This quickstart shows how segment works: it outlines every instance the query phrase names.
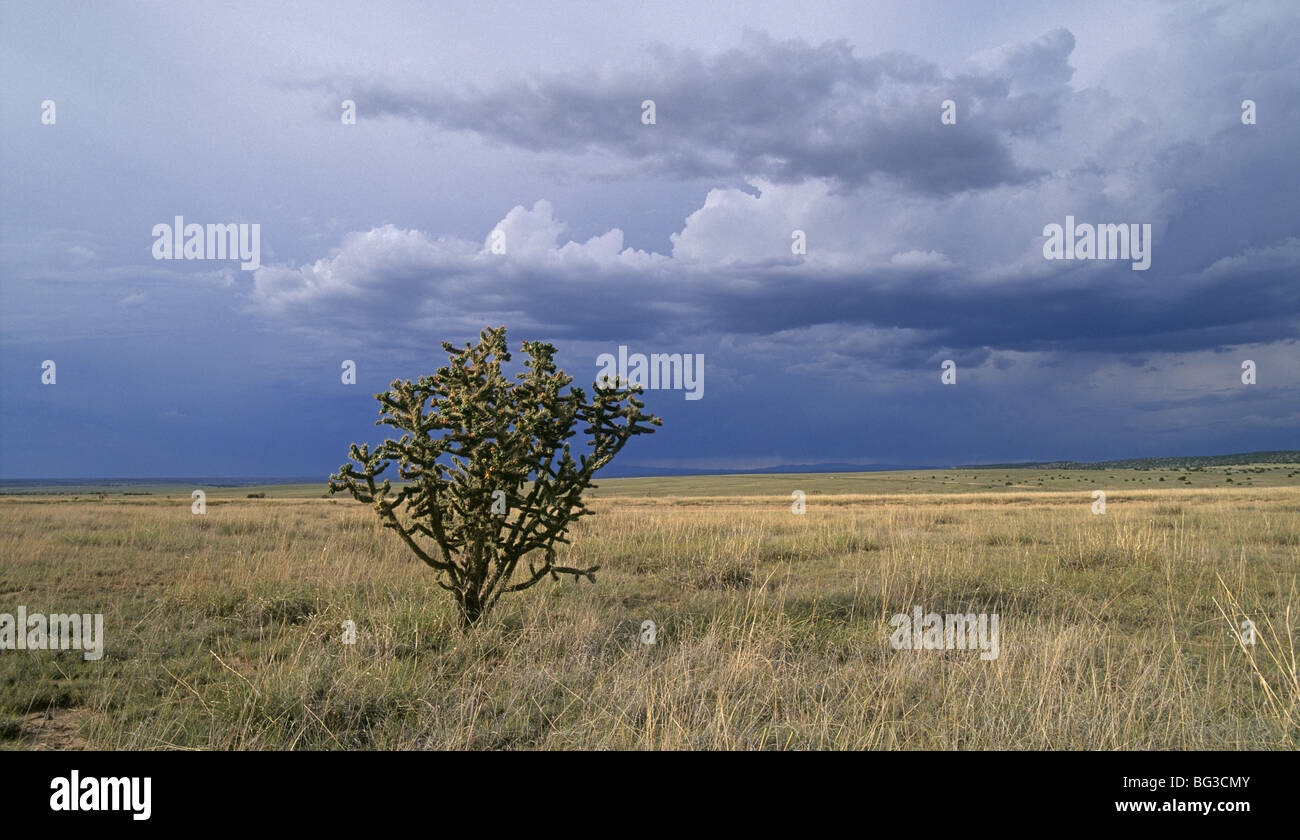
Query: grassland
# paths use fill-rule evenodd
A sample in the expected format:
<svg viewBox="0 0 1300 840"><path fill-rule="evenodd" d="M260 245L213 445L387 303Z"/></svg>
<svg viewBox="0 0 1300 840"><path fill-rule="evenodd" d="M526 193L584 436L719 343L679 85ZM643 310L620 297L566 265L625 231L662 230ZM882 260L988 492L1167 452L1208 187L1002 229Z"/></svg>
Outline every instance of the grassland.
<svg viewBox="0 0 1300 840"><path fill-rule="evenodd" d="M160 485L129 496L88 487L61 494L0 496L0 611L104 613L106 655L89 663L77 652L0 651L0 747L248 749L463 748L812 748L1293 749L1300 745L1300 686L1294 642L1300 611L1300 465L1268 465L1198 470L994 470L608 480L565 551L567 565L602 564L596 584L548 583L506 599L475 633L460 633L447 594L361 504L322 497L322 487L208 488L207 514L191 515L189 488ZM916 605L933 612L996 613L1001 617L1000 656L988 662L971 651L896 651L889 646L890 617ZM1235 631L1246 616L1259 627L1255 646L1242 645ZM659 625L654 646L637 640L646 619ZM1095 488L1108 493L1105 515L1090 512ZM343 621L356 622L356 645L340 643ZM806 514L791 513L793 490L807 493Z"/></svg>

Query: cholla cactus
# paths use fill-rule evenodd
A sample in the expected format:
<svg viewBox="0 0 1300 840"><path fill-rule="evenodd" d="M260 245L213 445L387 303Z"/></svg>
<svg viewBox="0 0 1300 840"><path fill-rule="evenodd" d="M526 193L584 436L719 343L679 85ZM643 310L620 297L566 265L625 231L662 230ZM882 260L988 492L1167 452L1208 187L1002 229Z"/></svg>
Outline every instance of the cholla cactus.
<svg viewBox="0 0 1300 840"><path fill-rule="evenodd" d="M573 380L553 364L554 347L538 341L521 344L529 358L512 383L501 371L501 363L510 361L504 326L482 330L479 343L461 348L442 342L451 364L417 381L395 380L387 392L375 395L381 406L378 424L404 432L399 440L388 440L372 450L369 445L351 445L350 458L330 480L330 493L344 490L370 506L419 558L439 573L438 585L454 594L463 626L469 627L492 608L502 594L527 589L548 576L570 575L594 581L598 566L579 568L555 565L555 548L578 517L590 514L580 498L596 471L609 463L633 435L653 432L662 419L642 412L639 386L624 389L621 382L596 386L590 403L580 387L561 393ZM589 451L573 459L568 441L583 423ZM394 461L399 485L381 476ZM527 563L527 573L514 578L520 560Z"/></svg>

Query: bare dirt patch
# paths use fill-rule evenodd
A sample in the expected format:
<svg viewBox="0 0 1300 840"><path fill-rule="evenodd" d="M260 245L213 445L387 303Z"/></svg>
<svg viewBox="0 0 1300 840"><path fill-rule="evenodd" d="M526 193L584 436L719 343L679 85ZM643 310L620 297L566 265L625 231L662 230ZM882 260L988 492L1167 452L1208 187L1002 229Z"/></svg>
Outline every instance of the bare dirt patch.
<svg viewBox="0 0 1300 840"><path fill-rule="evenodd" d="M90 749L92 745L80 734L82 723L90 716L90 710L85 708L65 708L33 713L26 716L23 722L23 733L27 748L35 750L50 750L61 751Z"/></svg>

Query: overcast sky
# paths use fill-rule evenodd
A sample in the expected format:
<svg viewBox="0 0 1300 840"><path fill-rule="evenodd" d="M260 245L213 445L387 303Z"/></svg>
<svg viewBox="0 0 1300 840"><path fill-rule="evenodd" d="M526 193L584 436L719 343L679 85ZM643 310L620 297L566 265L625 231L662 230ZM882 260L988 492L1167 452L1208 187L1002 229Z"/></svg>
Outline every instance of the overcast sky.
<svg viewBox="0 0 1300 840"><path fill-rule="evenodd" d="M618 461L625 467L741 468L826 462L936 465L1015 460L1096 459L1300 448L1300 17L1295 3L829 3L603 2L381 4L3 3L0 19L0 477L327 476L355 441L380 441L374 392L442 365L441 340L468 341L485 325L507 324L511 340L548 339L575 380L590 384L604 352L704 354L704 398L664 389L645 394L665 428L633 441ZM154 227L179 215L188 223L260 224L260 269L245 272L235 260L154 260ZM1131 260L1046 260L1044 226L1077 223L1151 225L1151 267L1135 272ZM342 360L356 361L357 385L341 383ZM941 382L943 361L956 362L956 385ZM1256 384L1242 384L1242 361L1255 362ZM56 384L42 384L44 360L56 362ZM343 122L342 101L355 102L355 125ZM955 103L955 125L941 121L944 100ZM807 253L793 253L793 232L804 231ZM1243 122L1243 100L1254 102L1254 125Z"/></svg>

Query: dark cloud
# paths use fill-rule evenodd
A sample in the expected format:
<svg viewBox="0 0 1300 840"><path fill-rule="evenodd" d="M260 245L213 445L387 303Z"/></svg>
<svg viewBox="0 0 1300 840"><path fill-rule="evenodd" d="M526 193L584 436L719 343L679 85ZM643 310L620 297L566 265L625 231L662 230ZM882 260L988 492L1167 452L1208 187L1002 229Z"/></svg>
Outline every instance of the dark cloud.
<svg viewBox="0 0 1300 840"><path fill-rule="evenodd" d="M1070 264L1056 273L1040 272L994 284L974 283L957 267L810 268L787 260L725 267L621 249L617 232L580 244L546 243L561 227L543 203L534 210L510 214L513 236L532 243L524 253L503 257L477 251L472 243L431 239L417 232L386 228L349 236L331 258L297 268L268 268L258 272L251 302L286 322L377 330L395 327L418 342L422 325L433 321L464 325L505 322L570 339L624 340L671 336L763 335L831 324L915 331L905 356L879 358L880 363L908 366L943 349L972 352L984 348L1023 352L1081 352L1122 355L1209 350L1228 346L1293 339L1300 335L1300 287L1291 279L1300 268L1300 238L1227 258L1193 275L1169 274L1149 279L1123 264Z"/></svg>
<svg viewBox="0 0 1300 840"><path fill-rule="evenodd" d="M862 58L843 40L813 46L798 40L780 41L750 31L739 48L710 57L662 46L650 52L648 65L611 75L563 75L484 90L456 89L433 82L417 85L349 78L320 84L332 92L331 104L352 97L366 113L417 120L530 150L580 155L594 150L633 163L645 173L681 178L757 175L779 182L826 177L851 187L883 176L925 193L942 194L1027 182L1042 173L1016 165L1008 145L1012 136L1049 130L1072 72L1068 62L1075 38L1062 29L1008 53L988 68L950 76L931 63L901 52ZM940 104L950 98L957 104L957 124L941 125ZM642 101L655 102L656 125L641 124Z"/></svg>

